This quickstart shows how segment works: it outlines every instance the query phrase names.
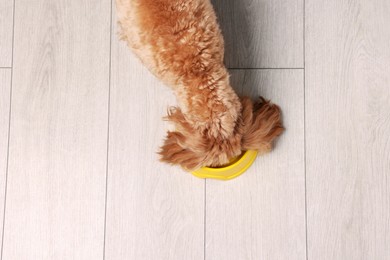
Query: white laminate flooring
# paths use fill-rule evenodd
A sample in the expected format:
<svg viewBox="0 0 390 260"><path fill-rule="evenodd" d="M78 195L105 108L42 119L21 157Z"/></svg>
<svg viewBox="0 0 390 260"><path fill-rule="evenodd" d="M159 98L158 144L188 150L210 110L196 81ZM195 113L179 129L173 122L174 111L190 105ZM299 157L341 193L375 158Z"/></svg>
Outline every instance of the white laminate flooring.
<svg viewBox="0 0 390 260"><path fill-rule="evenodd" d="M330 0L325 2L307 1L306 12L306 134L307 206L308 259L390 259L390 47L390 2L386 0L376 1L348 1Z"/></svg>
<svg viewBox="0 0 390 260"><path fill-rule="evenodd" d="M225 41L225 63L230 68L303 68L304 59L303 50L304 46L303 41L303 37L304 9L303 0L236 0L212 0L220 22Z"/></svg>
<svg viewBox="0 0 390 260"><path fill-rule="evenodd" d="M0 0L0 218L2 238L1 259L6 260L106 259L111 260L133 259L148 260L182 259L234 260L238 259L383 260L390 259L390 29L390 2L386 0L332 0L326 1L304 0L254 0L232 1L212 0L225 38L225 63L230 69L232 86L241 94L254 97L261 95L280 105L286 130L271 153L260 157L244 175L227 182L198 179L178 168L160 163L156 154L170 125L162 120L168 106L177 104L173 94L144 67L118 39L114 1L72 0Z"/></svg>
<svg viewBox="0 0 390 260"><path fill-rule="evenodd" d="M0 0L0 68L10 68L12 65L12 49L13 27L13 10L14 0Z"/></svg>
<svg viewBox="0 0 390 260"><path fill-rule="evenodd" d="M9 124L10 95L11 85L11 69L0 69L0 220L3 224L4 211L5 193L5 189L7 166L7 162L8 156L7 152L8 150ZM1 228L0 235L2 235L3 230ZM1 236L0 242L3 240Z"/></svg>
<svg viewBox="0 0 390 260"><path fill-rule="evenodd" d="M105 192L107 145L110 42L110 0L97 1L61 0L56 1L38 0L18 0L16 4L14 32L15 34L13 68L8 172L2 259L99 259L103 256L104 237Z"/></svg>

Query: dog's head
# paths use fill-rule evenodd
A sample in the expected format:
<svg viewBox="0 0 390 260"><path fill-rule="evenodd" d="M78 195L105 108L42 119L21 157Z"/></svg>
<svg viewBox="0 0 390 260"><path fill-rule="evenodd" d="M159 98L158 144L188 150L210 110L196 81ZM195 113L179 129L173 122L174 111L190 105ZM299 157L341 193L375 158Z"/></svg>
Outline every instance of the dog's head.
<svg viewBox="0 0 390 260"><path fill-rule="evenodd" d="M205 127L200 127L189 121L179 108L171 108L168 114L167 119L173 122L176 128L175 132L169 132L160 152L161 160L173 164L177 164L188 170L193 170L203 166L217 167L227 164L229 160L239 155L246 150L257 150L262 153L270 150L272 146L272 141L283 132L279 107L261 98L257 102L253 103L251 99L246 97L241 99L241 106L240 113L233 123L232 131L226 132L223 124L232 124L228 118L221 118L218 125L212 124Z"/></svg>

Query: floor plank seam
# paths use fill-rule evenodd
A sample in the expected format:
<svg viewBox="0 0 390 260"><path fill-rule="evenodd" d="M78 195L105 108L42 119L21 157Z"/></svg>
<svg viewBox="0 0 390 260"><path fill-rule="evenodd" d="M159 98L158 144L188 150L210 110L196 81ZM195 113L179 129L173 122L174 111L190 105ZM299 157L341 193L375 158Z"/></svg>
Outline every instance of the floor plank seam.
<svg viewBox="0 0 390 260"><path fill-rule="evenodd" d="M113 5L113 1L111 0L110 3L111 8L110 11L110 30L109 41L110 39L109 48L109 63L108 70L109 68L108 87L108 110L107 117L108 115L107 122L107 140L106 161L106 166L105 187L105 192L104 223L104 229L103 236L104 234L103 243L103 260L105 259L106 236L107 214L107 208L108 186L108 181L109 159L109 147L110 125L110 110L111 88L111 70L112 48L112 31Z"/></svg>
<svg viewBox="0 0 390 260"><path fill-rule="evenodd" d="M308 236L307 215L307 182L306 161L306 0L303 0L303 68L304 66L303 75L303 81L304 109L303 113L304 121L303 119L304 125L304 184L305 204L304 202L305 208L305 250L306 260L308 260Z"/></svg>
<svg viewBox="0 0 390 260"><path fill-rule="evenodd" d="M8 129L7 151L6 158L6 169L5 173L4 194L3 219L2 228L2 236L1 245L0 260L4 259L3 258L4 240L6 212L6 208L7 188L8 176L9 154L10 139L11 133L11 118L12 100L13 78L13 72L14 52L15 24L15 10L16 0L13 1L12 28L12 43L11 64L11 69L10 90L9 98Z"/></svg>
<svg viewBox="0 0 390 260"><path fill-rule="evenodd" d="M206 193L207 185L207 181L205 178L204 183L204 260L206 260L206 221L207 221L206 217L207 217L206 213L207 199L206 201L207 197L206 198L207 191Z"/></svg>

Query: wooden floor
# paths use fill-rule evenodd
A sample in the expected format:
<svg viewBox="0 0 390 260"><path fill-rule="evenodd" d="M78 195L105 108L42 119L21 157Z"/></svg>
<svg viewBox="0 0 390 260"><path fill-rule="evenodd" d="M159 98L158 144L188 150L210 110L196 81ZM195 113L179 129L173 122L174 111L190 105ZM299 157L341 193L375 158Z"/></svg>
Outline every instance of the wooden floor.
<svg viewBox="0 0 390 260"><path fill-rule="evenodd" d="M173 94L147 71L118 38L114 3L109 0L0 0L0 188L1 258L5 260L44 259L135 259L180 259L239 260L243 259L384 260L390 258L390 0L330 0L326 1L312 0L212 0L224 33L226 45L225 61L230 70L232 84L238 93L254 96L263 95L281 106L286 130L272 153L259 157L247 173L234 180L226 182L198 179L178 168L159 163L156 153L169 125L161 119L166 113L167 106L176 104Z"/></svg>

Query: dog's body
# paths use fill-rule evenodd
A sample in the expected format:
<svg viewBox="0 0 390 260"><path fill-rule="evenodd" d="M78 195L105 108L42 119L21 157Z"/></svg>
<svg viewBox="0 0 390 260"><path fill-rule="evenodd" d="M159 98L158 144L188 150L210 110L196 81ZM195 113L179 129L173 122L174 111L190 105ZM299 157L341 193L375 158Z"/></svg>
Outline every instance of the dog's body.
<svg viewBox="0 0 390 260"><path fill-rule="evenodd" d="M117 0L117 6L119 22L121 29L121 37L148 68L153 73L174 91L179 102L179 108L172 108L167 118L174 122L176 127L176 132L169 132L161 153L163 161L175 164L179 164L188 169L193 169L203 166L220 166L227 163L233 157L240 155L243 150L252 149L263 151L269 151L274 138L281 134L283 130L281 125L279 108L261 99L254 106L249 98L239 99L229 83L229 75L223 63L224 46L222 37L213 8L209 0Z"/></svg>

